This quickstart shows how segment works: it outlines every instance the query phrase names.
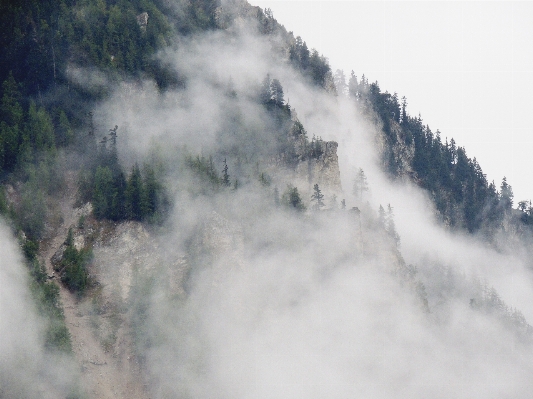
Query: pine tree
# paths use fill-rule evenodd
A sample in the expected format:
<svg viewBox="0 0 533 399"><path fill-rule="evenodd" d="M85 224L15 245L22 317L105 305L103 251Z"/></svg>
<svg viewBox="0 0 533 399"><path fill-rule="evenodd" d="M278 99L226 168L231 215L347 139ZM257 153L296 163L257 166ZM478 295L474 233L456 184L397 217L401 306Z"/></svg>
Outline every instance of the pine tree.
<svg viewBox="0 0 533 399"><path fill-rule="evenodd" d="M22 133L24 113L23 109L21 105L22 97L18 85L13 76L12 72L10 72L7 79L2 83L2 89L3 95L0 104L0 159L0 169L5 169L9 171L13 170L16 165Z"/></svg>
<svg viewBox="0 0 533 399"><path fill-rule="evenodd" d="M402 97L401 110L401 118L400 123L402 124L406 124L408 121L406 109L407 105L407 100L405 96Z"/></svg>
<svg viewBox="0 0 533 399"><path fill-rule="evenodd" d="M348 85L348 94L355 99L357 99L359 95L359 85L356 77L353 70L352 70Z"/></svg>
<svg viewBox="0 0 533 399"><path fill-rule="evenodd" d="M319 210L326 205L323 203L324 196L321 192L321 191L318 184L315 184L313 189L314 191L311 197L311 200L315 203L313 207L313 209L318 211Z"/></svg>
<svg viewBox="0 0 533 399"><path fill-rule="evenodd" d="M266 104L270 103L271 99L271 81L270 76L268 73L261 85L259 93L259 99L261 103L262 104Z"/></svg>
<svg viewBox="0 0 533 399"><path fill-rule="evenodd" d="M228 172L228 168L226 160L226 157L224 160L224 167L222 171L223 173L222 183L223 185L228 187L231 185L230 178Z"/></svg>
<svg viewBox="0 0 533 399"><path fill-rule="evenodd" d="M111 170L105 166L98 166L95 175L92 201L94 214L97 219L103 219L109 217L111 209L113 194L113 179Z"/></svg>
<svg viewBox="0 0 533 399"><path fill-rule="evenodd" d="M378 222L380 227L385 228L386 228L386 214L384 209L380 203L380 205L378 211Z"/></svg>
<svg viewBox="0 0 533 399"><path fill-rule="evenodd" d="M144 201L146 209L145 209L144 213L149 216L154 215L158 208L159 196L161 189L160 185L156 178L154 169L150 165L145 165L144 170L144 185L145 201Z"/></svg>
<svg viewBox="0 0 533 399"><path fill-rule="evenodd" d="M286 190L283 194L282 199L282 203L290 208L292 208L298 211L304 211L305 207L303 203L297 188L291 185L288 185Z"/></svg>
<svg viewBox="0 0 533 399"><path fill-rule="evenodd" d="M347 94L348 90L348 86L346 83L346 79L343 71L339 69L337 69L334 76L334 82L337 92L338 96L344 96Z"/></svg>
<svg viewBox="0 0 533 399"><path fill-rule="evenodd" d="M118 162L117 139L117 131L118 127L116 124L114 128L109 130L109 140L110 144L109 153L109 163L111 167L112 170L116 170L118 167Z"/></svg>
<svg viewBox="0 0 533 399"><path fill-rule="evenodd" d="M88 275L86 267L87 258L90 254L83 250L79 252L74 245L74 240L72 230L70 227L65 243L66 247L62 258L60 268L62 269L61 280L67 287L67 288L80 294L84 291L88 283Z"/></svg>
<svg viewBox="0 0 533 399"><path fill-rule="evenodd" d="M365 192L369 190L367 179L364 172L362 168L359 168L359 171L358 171L354 180L353 191L353 193L358 200L362 202L364 193Z"/></svg>
<svg viewBox="0 0 533 399"><path fill-rule="evenodd" d="M145 198L144 191L143 183L138 165L136 164L132 167L132 171L127 183L126 194L126 212L128 219L141 221L143 219L145 206L143 202Z"/></svg>
<svg viewBox="0 0 533 399"><path fill-rule="evenodd" d="M386 231L390 237L394 240L394 241L397 247L398 246L400 241L400 238L396 230L394 219L394 216L393 209L389 203L387 207L387 212L385 216L385 227Z"/></svg>
<svg viewBox="0 0 533 399"><path fill-rule="evenodd" d="M507 182L507 181L506 177L503 177L502 182L500 188L500 202L505 212L510 212L512 208L514 195L512 189L512 188Z"/></svg>
<svg viewBox="0 0 533 399"><path fill-rule="evenodd" d="M121 169L116 176L114 176L112 185L113 185L109 216L111 220L119 221L127 218L126 205L126 192L127 186L126 179Z"/></svg>
<svg viewBox="0 0 533 399"><path fill-rule="evenodd" d="M282 86L279 80L277 79L273 79L270 85L271 99L276 107L281 108L284 104L284 94Z"/></svg>

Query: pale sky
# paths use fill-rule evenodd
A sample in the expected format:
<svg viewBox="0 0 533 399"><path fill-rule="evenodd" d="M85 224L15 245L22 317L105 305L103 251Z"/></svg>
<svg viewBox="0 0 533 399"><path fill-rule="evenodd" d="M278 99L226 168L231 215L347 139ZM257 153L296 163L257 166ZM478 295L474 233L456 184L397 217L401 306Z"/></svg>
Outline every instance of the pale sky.
<svg viewBox="0 0 533 399"><path fill-rule="evenodd" d="M443 139L453 137L460 146L464 146L469 157L476 157L489 181L494 180L498 187L504 175L512 186L515 196L515 206L520 199L533 199L533 127L530 122L533 110L533 2L481 2L331 1L265 0L250 0L251 4L271 9L278 22L308 43L308 48L315 48L329 59L332 70L343 69L348 77L352 69L359 78L364 73L370 82L378 81L381 89L407 97L409 114L416 116L419 112L433 131L440 130Z"/></svg>

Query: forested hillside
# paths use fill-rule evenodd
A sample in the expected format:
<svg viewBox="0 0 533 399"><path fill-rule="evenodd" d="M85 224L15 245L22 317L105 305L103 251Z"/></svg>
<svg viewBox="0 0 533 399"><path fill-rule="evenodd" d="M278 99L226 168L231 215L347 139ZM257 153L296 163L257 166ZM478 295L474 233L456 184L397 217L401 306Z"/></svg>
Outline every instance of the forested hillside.
<svg viewBox="0 0 533 399"><path fill-rule="evenodd" d="M517 209L513 209L514 199L512 188L504 176L499 184L488 181L475 157L470 158L465 148L458 145L453 138L443 137L439 130L433 131L425 124L420 116L414 117L407 112L407 100L404 96L400 101L396 93L382 92L378 82L369 83L364 74L359 81L353 72L347 84L341 71L337 71L338 85L346 89L349 96L381 127L385 137L386 147L382 154L382 163L392 179L403 178L410 179L429 192L442 222L454 229L464 229L471 233L480 232L490 239L500 232L505 224L507 229L511 228L529 236L531 233L529 229L532 208L528 201L520 201Z"/></svg>
<svg viewBox="0 0 533 399"><path fill-rule="evenodd" d="M515 381L497 380L498 390L522 398L524 382L530 380L533 330L529 324L529 246L533 213L531 202L515 202L509 181L488 182L478 162L457 142L408 113L407 98L381 91L378 83L332 71L327 58L277 22L271 11L252 6L243 0L85 0L27 1L0 3L0 212L7 227L0 234L10 255L0 262L0 283L16 287L0 300L0 350L10 354L0 361L0 398L195 397L320 397L365 395L369 397L420 397L441 392L437 383L424 388L426 366L432 380L449 379L449 397L460 397L461 380L480 388L487 377L512 371ZM519 295L510 294L511 281L523 281ZM399 385L406 366L414 383ZM498 358L478 370L485 356ZM444 361L432 352L449 355Z"/></svg>

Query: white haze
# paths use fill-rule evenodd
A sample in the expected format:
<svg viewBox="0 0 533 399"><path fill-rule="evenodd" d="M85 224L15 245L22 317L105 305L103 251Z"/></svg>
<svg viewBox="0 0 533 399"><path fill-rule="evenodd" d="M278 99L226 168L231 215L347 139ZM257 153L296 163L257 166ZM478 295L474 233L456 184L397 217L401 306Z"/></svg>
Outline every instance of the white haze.
<svg viewBox="0 0 533 399"><path fill-rule="evenodd" d="M364 168L372 191L368 199L374 212L381 205L393 205L404 259L416 265L424 278L441 278L425 263L440 262L465 278L465 292L436 307L438 281L427 281L430 311L426 313L411 284L404 284L391 273L400 262L392 245L368 225L362 232L372 255L361 256L359 228L353 215L347 212L343 216L297 216L269 209L269 198L257 188L247 187L232 194L194 199L178 191L171 231L162 239L167 247L183 252L200 226L221 215L229 225L231 248L208 248L214 257L209 264L196 265L187 297L177 300L162 282L150 298L146 363L155 397L228 398L394 398L526 398L531 396L533 365L531 349L495 318L473 310L469 303L469 281L477 277L496 287L505 302L518 308L533 321L531 273L519 256L497 253L475 238L446 232L434 222L434 210L423 192L408 184L392 184L379 169L374 128L355 113L354 105L309 86L292 69L272 56L269 41L254 34L253 29L240 25L230 34L223 32L208 33L195 37L160 55L187 79L187 89L160 94L151 82L120 86L113 97L94 114L102 131L117 124L122 128L121 157L127 165L141 159L155 144L169 151L185 145L193 152L208 155L217 149L217 131L223 128L226 84L233 81L246 126L261 127L265 112L249 98L253 86L259 84L267 73L280 80L290 103L308 132L339 143L339 156L344 194L349 208L355 204L350 187L356 168Z"/></svg>
<svg viewBox="0 0 533 399"><path fill-rule="evenodd" d="M41 398L52 399L67 395L72 385L73 377L75 373L69 359L60 354L56 354L45 351L44 340L44 320L39 316L28 287L28 274L22 260L21 250L16 244L9 229L0 220L0 245L2 249L0 262L0 398L26 398L33 399Z"/></svg>

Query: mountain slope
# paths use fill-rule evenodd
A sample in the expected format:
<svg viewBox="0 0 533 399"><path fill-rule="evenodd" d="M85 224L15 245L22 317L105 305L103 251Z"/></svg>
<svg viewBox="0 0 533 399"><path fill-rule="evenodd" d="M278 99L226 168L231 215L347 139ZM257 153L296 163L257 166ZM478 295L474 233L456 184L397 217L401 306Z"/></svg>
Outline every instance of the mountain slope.
<svg viewBox="0 0 533 399"><path fill-rule="evenodd" d="M81 370L79 376L67 374L62 367L54 367L49 391L40 371L44 362L21 356L19 362L0 360L0 397L13 397L21 381L3 377L7 370L37 369L24 396L87 397L354 397L460 397L504 395L528 398L531 370L532 279L526 247L528 210L512 210L512 189L488 185L478 163L452 142L445 144L418 119L407 114L406 102L355 76L347 83L331 73L327 60L276 22L271 13L242 2L85 1L50 4L3 5L8 51L2 67L2 162L5 193L0 208L18 235L36 291L34 302L50 305L56 317L45 322L34 347L51 358L58 353ZM26 43L29 57L46 65L38 78L17 51ZM25 262L11 262L21 275ZM20 336L32 330L23 324Z"/></svg>

